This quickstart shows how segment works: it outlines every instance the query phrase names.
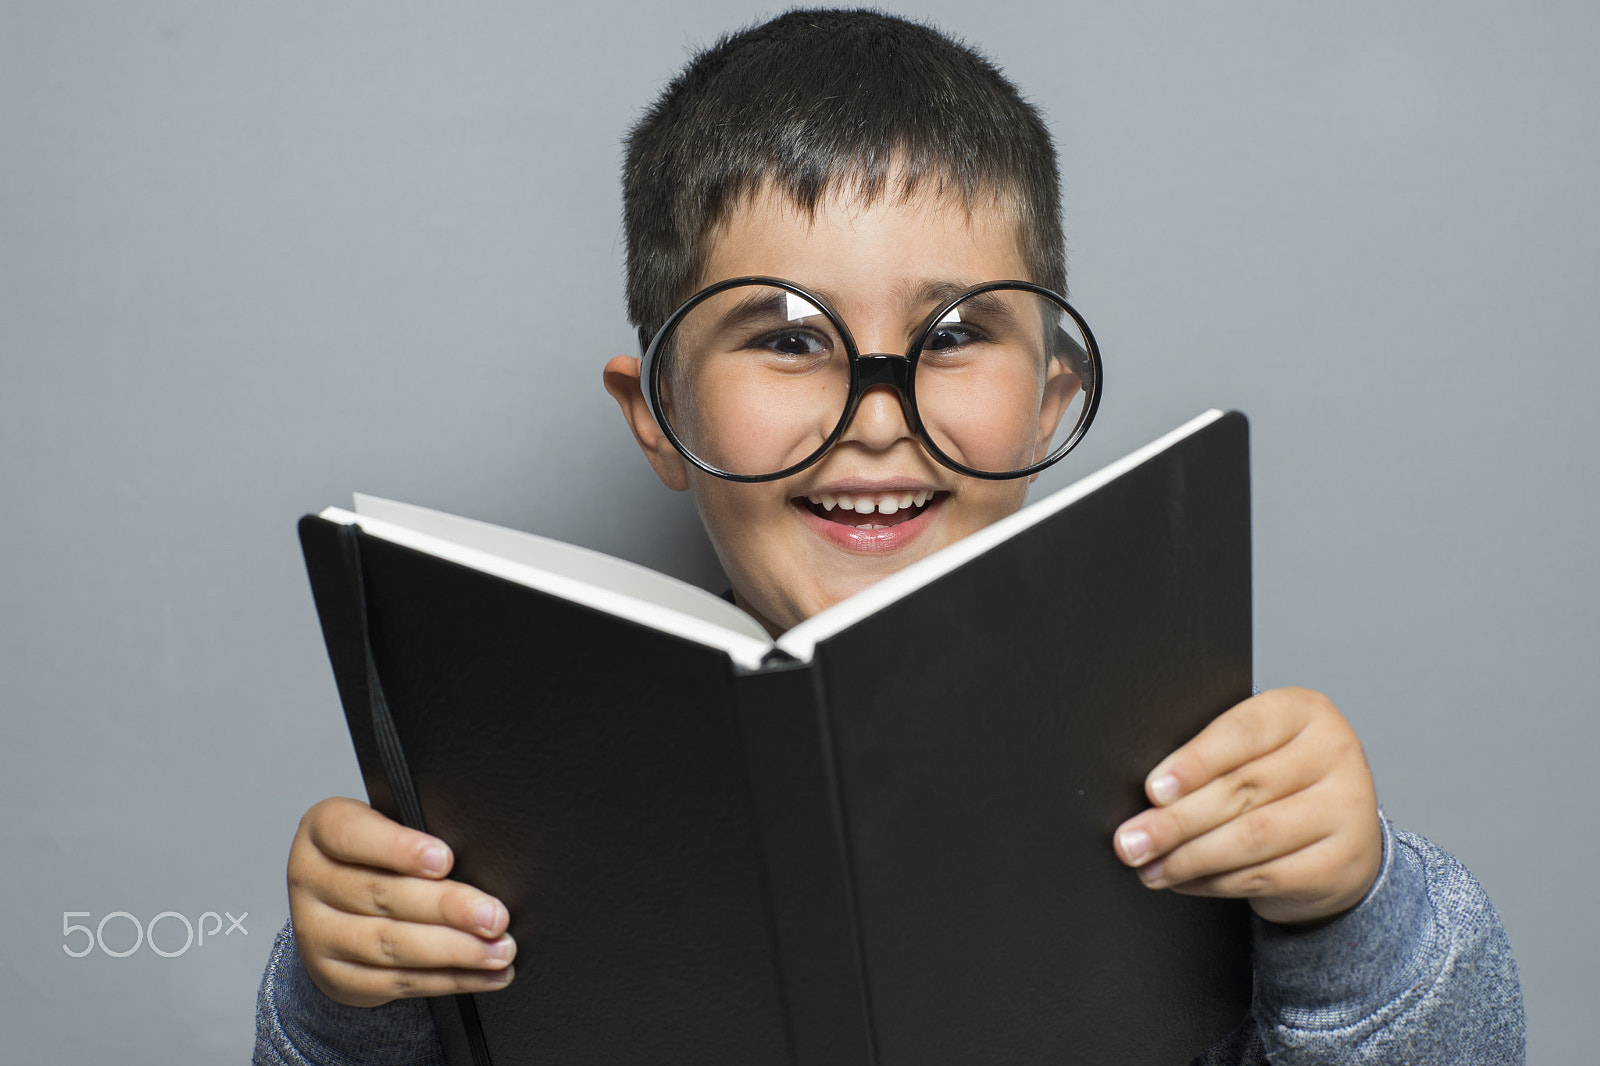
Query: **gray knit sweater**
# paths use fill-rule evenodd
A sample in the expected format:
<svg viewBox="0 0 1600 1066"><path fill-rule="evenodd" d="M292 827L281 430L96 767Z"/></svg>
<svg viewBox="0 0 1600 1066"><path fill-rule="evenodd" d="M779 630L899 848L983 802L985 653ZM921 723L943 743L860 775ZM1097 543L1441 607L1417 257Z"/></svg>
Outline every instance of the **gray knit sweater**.
<svg viewBox="0 0 1600 1066"><path fill-rule="evenodd" d="M1255 988L1252 1009L1235 1034L1196 1060L1202 1066L1256 1066L1260 1064L1508 1065L1524 1063L1524 1015L1516 966L1502 925L1484 891L1456 859L1419 836L1391 829L1385 820L1383 869L1368 896L1347 914L1311 932L1298 932L1257 920L1254 937ZM427 1005L417 1000L401 1000L372 1009L345 1007L330 1000L315 987L299 961L292 929L287 924L278 936L258 994L255 1063L260 1066L389 1066L445 1063Z"/></svg>

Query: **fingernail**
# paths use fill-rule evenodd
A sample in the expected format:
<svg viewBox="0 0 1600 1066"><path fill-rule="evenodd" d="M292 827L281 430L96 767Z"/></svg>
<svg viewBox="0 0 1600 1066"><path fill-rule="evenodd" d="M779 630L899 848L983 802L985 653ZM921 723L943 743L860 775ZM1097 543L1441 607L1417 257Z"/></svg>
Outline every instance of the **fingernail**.
<svg viewBox="0 0 1600 1066"><path fill-rule="evenodd" d="M450 866L450 849L436 840L433 844L429 844L426 848L422 848L422 869L430 874L443 874Z"/></svg>
<svg viewBox="0 0 1600 1066"><path fill-rule="evenodd" d="M441 842L436 841L427 845L423 850L421 857L423 869L430 874L443 874L448 867L449 857L448 848Z"/></svg>
<svg viewBox="0 0 1600 1066"><path fill-rule="evenodd" d="M493 900L483 900L476 906L473 913L482 935L494 935L500 920L502 908L498 902Z"/></svg>
<svg viewBox="0 0 1600 1066"><path fill-rule="evenodd" d="M1125 859L1130 862L1136 863L1142 860L1149 852L1151 841L1148 833L1141 829L1132 829L1120 833L1118 837L1118 843Z"/></svg>
<svg viewBox="0 0 1600 1066"><path fill-rule="evenodd" d="M487 958L494 961L507 961L512 957L515 947L513 939L507 934L486 946L485 951Z"/></svg>
<svg viewBox="0 0 1600 1066"><path fill-rule="evenodd" d="M515 974L515 970L514 966L509 965L504 969L491 976L491 980L502 986L507 985L511 982Z"/></svg>
<svg viewBox="0 0 1600 1066"><path fill-rule="evenodd" d="M1156 887L1162 876L1162 863L1156 862L1137 870L1138 875L1145 885L1149 887Z"/></svg>
<svg viewBox="0 0 1600 1066"><path fill-rule="evenodd" d="M1165 773L1151 780L1149 787L1150 794L1158 804L1168 804L1177 797L1180 787L1178 779L1170 773Z"/></svg>

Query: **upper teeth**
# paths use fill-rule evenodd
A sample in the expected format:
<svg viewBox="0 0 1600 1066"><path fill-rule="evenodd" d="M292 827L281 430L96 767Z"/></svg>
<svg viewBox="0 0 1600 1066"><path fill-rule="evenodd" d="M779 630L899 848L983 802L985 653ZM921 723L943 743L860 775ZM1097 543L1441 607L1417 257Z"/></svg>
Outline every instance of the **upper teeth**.
<svg viewBox="0 0 1600 1066"><path fill-rule="evenodd" d="M900 510L923 505L936 494L933 490L922 490L914 492L857 495L823 493L806 497L811 503L820 505L830 511L837 507L860 514L882 513L886 515L893 514Z"/></svg>

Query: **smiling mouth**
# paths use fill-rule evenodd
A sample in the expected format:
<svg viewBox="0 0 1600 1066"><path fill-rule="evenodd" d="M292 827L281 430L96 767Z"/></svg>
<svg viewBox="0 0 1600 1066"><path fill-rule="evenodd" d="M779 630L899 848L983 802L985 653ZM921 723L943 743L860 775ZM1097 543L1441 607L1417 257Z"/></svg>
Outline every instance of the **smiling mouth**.
<svg viewBox="0 0 1600 1066"><path fill-rule="evenodd" d="M862 530L886 529L913 520L948 496L948 492L927 490L912 492L818 494L795 498L794 502L825 521Z"/></svg>

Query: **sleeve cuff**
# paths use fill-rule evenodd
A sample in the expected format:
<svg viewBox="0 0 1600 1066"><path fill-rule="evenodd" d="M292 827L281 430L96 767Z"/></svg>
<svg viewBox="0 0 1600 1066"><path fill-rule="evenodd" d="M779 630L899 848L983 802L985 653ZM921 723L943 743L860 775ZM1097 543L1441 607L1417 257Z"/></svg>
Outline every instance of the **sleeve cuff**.
<svg viewBox="0 0 1600 1066"><path fill-rule="evenodd" d="M359 1063L363 1066L444 1065L442 1049L426 1000L402 999L374 1008L349 1007L329 999L313 982L299 959L292 923L287 922L278 934L258 996L255 1063L294 1066L342 1066Z"/></svg>
<svg viewBox="0 0 1600 1066"><path fill-rule="evenodd" d="M1358 1024L1415 984L1425 961L1432 956L1431 942L1437 933L1424 870L1410 848L1397 847L1393 830L1380 810L1383 856L1379 874L1365 897L1355 907L1322 926L1305 932L1255 918L1254 943L1257 1015L1264 1024L1282 1024L1297 1028L1335 1028Z"/></svg>

